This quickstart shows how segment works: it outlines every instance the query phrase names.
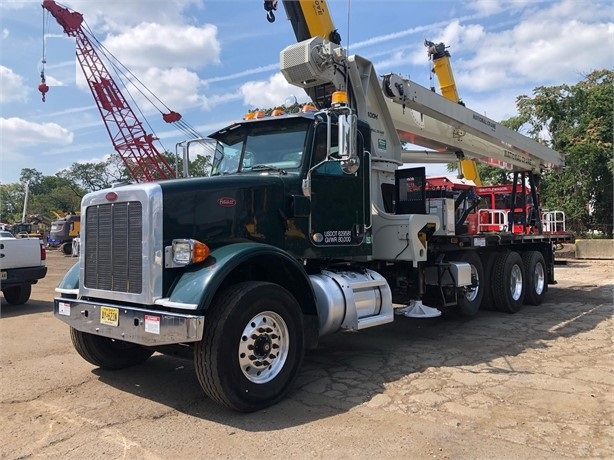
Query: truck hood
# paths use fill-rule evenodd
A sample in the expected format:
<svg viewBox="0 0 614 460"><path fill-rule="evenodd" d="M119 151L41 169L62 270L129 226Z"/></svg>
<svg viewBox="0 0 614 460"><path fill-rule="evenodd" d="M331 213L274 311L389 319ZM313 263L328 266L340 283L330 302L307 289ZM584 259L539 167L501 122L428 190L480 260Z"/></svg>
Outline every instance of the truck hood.
<svg viewBox="0 0 614 460"><path fill-rule="evenodd" d="M287 202L286 198L288 185L295 182L294 187L300 186L299 176L281 176L277 174L244 174L165 181L159 183L163 193L163 238L165 246L175 238L192 238L203 242L213 248L234 242L255 241L278 245L282 242L284 231L284 215Z"/></svg>

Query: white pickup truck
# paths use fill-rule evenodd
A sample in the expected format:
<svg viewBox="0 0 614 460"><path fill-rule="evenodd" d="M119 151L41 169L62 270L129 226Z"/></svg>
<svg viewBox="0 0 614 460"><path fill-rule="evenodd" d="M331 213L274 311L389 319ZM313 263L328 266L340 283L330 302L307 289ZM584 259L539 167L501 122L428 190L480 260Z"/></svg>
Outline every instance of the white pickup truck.
<svg viewBox="0 0 614 460"><path fill-rule="evenodd" d="M9 231L0 231L0 288L7 303L13 305L20 305L25 303L29 300L31 292L31 286L46 275L47 270L46 263L46 252L42 241L37 238L15 238Z"/></svg>

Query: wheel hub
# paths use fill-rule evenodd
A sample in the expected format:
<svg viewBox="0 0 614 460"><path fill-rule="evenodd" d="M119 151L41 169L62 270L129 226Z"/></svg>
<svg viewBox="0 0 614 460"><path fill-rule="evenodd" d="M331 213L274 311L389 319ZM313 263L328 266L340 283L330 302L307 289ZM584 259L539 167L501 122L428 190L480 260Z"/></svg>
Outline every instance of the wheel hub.
<svg viewBox="0 0 614 460"><path fill-rule="evenodd" d="M240 339L238 354L239 364L244 376L249 380L255 383L262 384L268 382L276 377L282 369L289 352L289 335L287 325L281 316L274 312L268 311L254 316L248 323L244 329Z"/></svg>
<svg viewBox="0 0 614 460"><path fill-rule="evenodd" d="M259 358L263 358L269 354L272 348L272 338L265 334L257 337L254 341L254 346L253 344L254 349L253 351L255 356Z"/></svg>

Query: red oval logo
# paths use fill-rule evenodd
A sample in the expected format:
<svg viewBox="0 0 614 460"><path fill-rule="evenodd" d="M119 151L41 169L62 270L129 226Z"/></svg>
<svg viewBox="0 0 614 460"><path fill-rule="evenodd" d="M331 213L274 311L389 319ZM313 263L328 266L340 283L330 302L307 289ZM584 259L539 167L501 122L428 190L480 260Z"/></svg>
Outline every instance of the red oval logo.
<svg viewBox="0 0 614 460"><path fill-rule="evenodd" d="M105 196L106 200L112 202L117 200L118 196L116 192L108 192Z"/></svg>
<svg viewBox="0 0 614 460"><path fill-rule="evenodd" d="M217 201L220 206L225 207L232 207L236 205L236 201L234 198L228 197L222 197L217 200Z"/></svg>

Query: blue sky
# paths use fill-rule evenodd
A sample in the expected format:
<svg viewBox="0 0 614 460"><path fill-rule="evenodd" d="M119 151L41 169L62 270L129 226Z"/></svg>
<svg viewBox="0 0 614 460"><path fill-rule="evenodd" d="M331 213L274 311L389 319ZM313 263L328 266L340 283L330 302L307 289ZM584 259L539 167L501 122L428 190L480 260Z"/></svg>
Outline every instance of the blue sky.
<svg viewBox="0 0 614 460"><path fill-rule="evenodd" d="M468 107L497 121L515 115L515 97L532 93L534 87L576 83L594 69L614 68L614 9L610 1L559 0L555 1L523 0L422 1L406 0L328 0L331 15L350 54L359 54L371 60L379 74L397 72L426 87L433 85L424 39L448 44L459 93ZM303 90L289 86L278 71L279 51L296 40L280 1L276 23L268 24L261 0L65 0L62 4L82 13L97 39L171 109L183 114L183 119L206 135L239 118L249 109L279 105L291 94L305 101ZM78 161L99 161L114 151L92 97L75 62L73 41L67 38L52 17L43 34L43 13L40 0L1 0L0 13L0 184L18 182L21 168L34 168L48 176ZM137 95L138 106L166 150L174 151L176 143L186 138L180 131L162 121L158 111ZM43 104L38 88L44 44L47 82L51 87Z"/></svg>

